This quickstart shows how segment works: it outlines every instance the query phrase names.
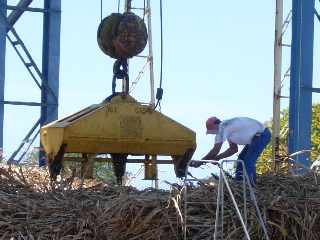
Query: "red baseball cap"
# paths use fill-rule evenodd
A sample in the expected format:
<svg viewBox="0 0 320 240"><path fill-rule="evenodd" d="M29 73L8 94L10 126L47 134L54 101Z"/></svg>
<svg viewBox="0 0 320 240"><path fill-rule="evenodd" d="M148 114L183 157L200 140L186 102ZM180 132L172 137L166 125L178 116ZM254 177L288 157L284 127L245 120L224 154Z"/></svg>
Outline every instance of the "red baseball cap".
<svg viewBox="0 0 320 240"><path fill-rule="evenodd" d="M221 122L217 117L213 116L213 117L208 118L206 122L206 130L207 128L206 134L214 134L217 132L214 130L214 126L220 123Z"/></svg>

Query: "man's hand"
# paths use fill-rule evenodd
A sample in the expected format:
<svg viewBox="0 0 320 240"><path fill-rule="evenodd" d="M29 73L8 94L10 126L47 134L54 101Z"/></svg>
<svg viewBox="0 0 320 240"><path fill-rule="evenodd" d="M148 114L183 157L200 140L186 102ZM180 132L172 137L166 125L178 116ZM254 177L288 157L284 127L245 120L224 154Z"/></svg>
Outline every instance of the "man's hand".
<svg viewBox="0 0 320 240"><path fill-rule="evenodd" d="M206 163L204 162L203 162L192 160L189 165L190 167L194 167L197 168Z"/></svg>
<svg viewBox="0 0 320 240"><path fill-rule="evenodd" d="M217 162L213 162L212 160L211 164L215 165L219 165L219 163Z"/></svg>
<svg viewBox="0 0 320 240"><path fill-rule="evenodd" d="M216 159L209 159L213 161L207 162L210 163L214 165L218 165L220 163L216 162L218 160ZM209 160L205 158L207 157L204 157L200 160Z"/></svg>

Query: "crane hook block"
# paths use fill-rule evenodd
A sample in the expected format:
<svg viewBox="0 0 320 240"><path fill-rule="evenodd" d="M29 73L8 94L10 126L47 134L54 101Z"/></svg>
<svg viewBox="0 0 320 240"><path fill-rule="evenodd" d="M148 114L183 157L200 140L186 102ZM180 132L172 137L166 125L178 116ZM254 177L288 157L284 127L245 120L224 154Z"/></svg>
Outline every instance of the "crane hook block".
<svg viewBox="0 0 320 240"><path fill-rule="evenodd" d="M122 13L113 13L102 20L98 28L97 37L98 44L101 50L107 55L113 58L118 59L125 59L130 58L137 55L143 51L147 43L148 35L146 26L144 20L135 14L130 12Z"/></svg>

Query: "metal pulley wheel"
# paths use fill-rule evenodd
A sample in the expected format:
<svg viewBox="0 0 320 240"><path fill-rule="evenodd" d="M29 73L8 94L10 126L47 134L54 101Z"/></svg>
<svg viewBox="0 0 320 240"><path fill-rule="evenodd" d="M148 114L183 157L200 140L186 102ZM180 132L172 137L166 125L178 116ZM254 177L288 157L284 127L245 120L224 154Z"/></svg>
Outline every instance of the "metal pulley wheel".
<svg viewBox="0 0 320 240"><path fill-rule="evenodd" d="M147 29L145 24L143 20L138 16L132 13L126 13L122 14L118 13L112 13L111 15L103 19L99 26L97 36L98 44L101 50L107 55L113 58L118 59L125 59L130 58L137 55L142 52L146 45L148 37L147 33Z"/></svg>

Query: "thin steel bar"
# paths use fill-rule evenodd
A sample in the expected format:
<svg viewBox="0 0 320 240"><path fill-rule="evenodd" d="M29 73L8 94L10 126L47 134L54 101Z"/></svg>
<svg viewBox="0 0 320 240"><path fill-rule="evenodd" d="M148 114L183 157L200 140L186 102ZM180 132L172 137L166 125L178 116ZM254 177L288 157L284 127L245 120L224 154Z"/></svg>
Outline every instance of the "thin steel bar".
<svg viewBox="0 0 320 240"><path fill-rule="evenodd" d="M282 32L281 34L283 37L286 32L290 23L292 20L292 10L290 10L285 20L282 25Z"/></svg>
<svg viewBox="0 0 320 240"><path fill-rule="evenodd" d="M80 162L85 161L85 159L81 157L64 157L64 161L69 161ZM109 157L104 158L100 157L102 158L92 158L91 157L92 161L99 162L111 162L112 160L112 158L107 158ZM142 163L146 160L141 158L142 159L127 159L127 162L125 163ZM173 164L172 160L161 160L157 159L156 162L156 164Z"/></svg>
<svg viewBox="0 0 320 240"><path fill-rule="evenodd" d="M219 174L219 178L218 191L217 189L218 193L217 199L216 212L215 221L214 230L215 228L214 233L214 240L217 240L218 227L219 223L219 219L221 200L221 196L222 180L221 182L222 176L221 170L220 168ZM220 223L223 224L223 223L224 222Z"/></svg>
<svg viewBox="0 0 320 240"><path fill-rule="evenodd" d="M32 106L41 106L41 103L34 102L30 102L14 101L0 101L0 103L12 105L17 105Z"/></svg>
<svg viewBox="0 0 320 240"><path fill-rule="evenodd" d="M32 134L39 125L40 123L40 117L39 119L30 130L25 137L15 152L12 154L7 162L8 164L12 162L21 149L24 145L29 139Z"/></svg>
<svg viewBox="0 0 320 240"><path fill-rule="evenodd" d="M5 78L6 48L6 32L7 24L5 20L7 15L7 11L5 7L7 3L7 0L0 0L0 15L5 17L4 18L0 18L0 103L0 152L3 152L3 133L4 109L4 105L3 100L4 102L5 82Z"/></svg>
<svg viewBox="0 0 320 240"><path fill-rule="evenodd" d="M243 229L245 233L247 240L249 240L251 239L247 229L247 226L245 224L240 211L238 206L236 202L233 194L227 179L226 176L222 170L221 173L224 180L226 186L232 201L235 208Z"/></svg>
<svg viewBox="0 0 320 240"><path fill-rule="evenodd" d="M31 12L37 12L41 13L49 11L42 8L26 7L20 7L11 5L7 5L7 9L10 10L19 10Z"/></svg>
<svg viewBox="0 0 320 240"><path fill-rule="evenodd" d="M39 128L37 132L29 143L27 148L25 150L21 155L17 162L18 163L20 163L22 159L23 159L25 155L29 150L31 146L34 142L36 138L39 134L40 133L40 129Z"/></svg>
<svg viewBox="0 0 320 240"><path fill-rule="evenodd" d="M249 189L249 191L251 199L254 203L255 209L256 207L256 212L258 216L258 220L260 221L260 225L262 226L265 236L267 239L268 240L270 239L266 228L265 223L263 219L255 196L254 191L251 185L250 180L245 167L244 166L243 170L245 178L246 178Z"/></svg>
<svg viewBox="0 0 320 240"><path fill-rule="evenodd" d="M291 45L291 44L282 43L282 46L285 47L289 47L290 49Z"/></svg>
<svg viewBox="0 0 320 240"><path fill-rule="evenodd" d="M314 9L314 12L318 20L319 22L320 20L320 16L316 9Z"/></svg>
<svg viewBox="0 0 320 240"><path fill-rule="evenodd" d="M17 47L17 45L21 45L22 49L24 48L24 44L20 44L21 39L19 38L16 40L12 40L12 39L7 33L7 37L9 41L12 45L18 56L26 68L27 70L30 74L32 78L38 87L40 89L41 89L41 85L34 74L31 70L31 68L27 65L31 63L28 63L26 62L22 55ZM43 76L39 76L41 80L41 78ZM10 29L13 30L13 29L14 28Z"/></svg>
<svg viewBox="0 0 320 240"><path fill-rule="evenodd" d="M315 93L320 93L320 88L316 88L304 87L304 89L308 90Z"/></svg>

